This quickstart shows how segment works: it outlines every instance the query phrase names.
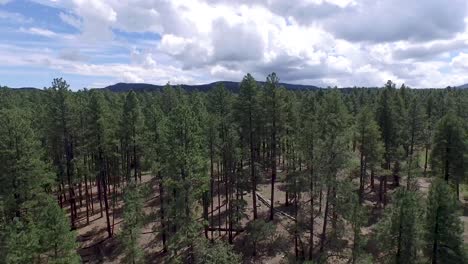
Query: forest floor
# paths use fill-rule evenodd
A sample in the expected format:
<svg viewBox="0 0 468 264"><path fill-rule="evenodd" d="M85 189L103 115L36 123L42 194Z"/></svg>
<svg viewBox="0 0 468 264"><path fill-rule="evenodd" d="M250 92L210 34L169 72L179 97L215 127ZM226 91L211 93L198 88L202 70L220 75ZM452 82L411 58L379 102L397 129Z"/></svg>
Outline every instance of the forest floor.
<svg viewBox="0 0 468 264"><path fill-rule="evenodd" d="M83 200L83 205L79 210L79 221L77 225L78 242L80 246L78 251L82 258L83 263L120 263L123 256L121 246L118 239L119 233L122 223L122 207L123 203L120 199L113 204L109 197L110 217L113 228L113 236L108 239L105 211L101 215L99 201L97 197L97 187L93 186L92 192L94 196L93 203L94 213L90 213L89 224L86 223L86 207ZM273 222L276 227L275 235L268 242L258 246L258 253L256 257L251 257L252 251L246 240L245 232L234 233L234 249L244 254L244 263L288 263L288 258L294 256L294 237L291 230L295 222L285 215L277 213ZM142 184L148 186L151 191L144 204L144 210L147 217L139 242L145 253L146 263L163 263L162 244L158 231L159 223L157 213L159 206L159 193L157 181L149 175L142 175ZM371 234L383 211L378 204L377 193L367 188L364 203L371 213L369 224L362 229L363 234ZM268 220L271 190L268 175L264 175L258 186L258 192L267 202L263 203L257 198L258 218ZM226 202L224 195L219 196L219 202L215 192L213 207L214 211L210 216L211 226L215 228L225 227L227 223ZM294 217L294 207L292 202L287 206L285 205L286 195L284 183L278 181L275 186L274 208ZM345 257L349 255L352 244L350 227L346 227L347 232L342 242L342 256L329 259L330 263L346 263ZM314 248L317 250L323 221L323 213L318 213L318 207L314 209L316 213L315 222ZM246 208L247 218L243 220L242 227L252 220L252 197L250 193L245 193L244 198L247 202ZM463 199L464 210L461 218L465 226L464 239L465 243L468 243L468 201ZM307 247L309 239L309 232L304 232L299 243L299 252L307 256ZM417 178L419 188L423 194L427 194L430 184L430 178ZM208 231L208 238L227 240L227 232L221 231ZM303 210L307 215L306 201L310 200L307 194L302 194ZM395 189L389 181L389 195ZM372 247L372 241L370 241L369 251L375 251ZM308 222L306 214L298 217L303 218ZM380 185L376 177L375 186ZM220 183L219 187L223 192L223 187ZM278 171L281 176L282 171Z"/></svg>

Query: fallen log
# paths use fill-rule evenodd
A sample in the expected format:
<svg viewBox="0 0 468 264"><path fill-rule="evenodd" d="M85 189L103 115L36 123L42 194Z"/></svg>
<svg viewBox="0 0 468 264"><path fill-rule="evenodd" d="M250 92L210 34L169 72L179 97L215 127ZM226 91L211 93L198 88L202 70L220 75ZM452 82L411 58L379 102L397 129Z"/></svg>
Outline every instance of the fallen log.
<svg viewBox="0 0 468 264"><path fill-rule="evenodd" d="M271 207L271 201L265 198L258 192L256 192L256 194L260 201L268 207ZM292 216L283 211L280 210L276 208L273 208L275 212L276 212L281 215L293 221L296 221L296 219Z"/></svg>
<svg viewBox="0 0 468 264"><path fill-rule="evenodd" d="M224 231L226 232L231 230L229 228L225 228L211 227L206 228L209 230L207 231ZM241 232L245 231L245 229L232 229L233 232Z"/></svg>

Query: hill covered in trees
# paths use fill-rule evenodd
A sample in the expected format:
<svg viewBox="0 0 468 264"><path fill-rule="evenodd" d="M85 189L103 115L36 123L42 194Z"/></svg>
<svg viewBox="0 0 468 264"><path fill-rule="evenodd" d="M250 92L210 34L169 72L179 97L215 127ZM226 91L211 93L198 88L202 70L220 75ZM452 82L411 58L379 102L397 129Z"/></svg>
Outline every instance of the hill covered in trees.
<svg viewBox="0 0 468 264"><path fill-rule="evenodd" d="M248 74L239 82L221 82L197 86L153 86L145 84L119 84L110 87L72 92L65 80L55 79L46 90L17 90L0 88L0 255L0 263L302 263L307 261L315 263L467 263L465 223L468 194L466 171L468 164L468 91L464 89L410 89L388 81L382 89L355 88L329 89L281 84L277 75L272 72L263 83Z"/></svg>
<svg viewBox="0 0 468 264"><path fill-rule="evenodd" d="M143 83L116 83L118 84L108 86L104 88L114 92L128 92L132 90L136 92L143 91L149 92L156 91L160 91L165 87L160 85L147 84ZM232 92L239 92L240 83L238 82L223 81L213 82L213 83L197 85L185 85L187 84L177 85L177 86L187 91L193 91L206 92L216 87L217 86L222 85L228 90ZM302 85L296 84L280 83L280 85L289 90L311 90L320 89L319 87L311 85ZM259 85L263 85L263 82L258 82Z"/></svg>

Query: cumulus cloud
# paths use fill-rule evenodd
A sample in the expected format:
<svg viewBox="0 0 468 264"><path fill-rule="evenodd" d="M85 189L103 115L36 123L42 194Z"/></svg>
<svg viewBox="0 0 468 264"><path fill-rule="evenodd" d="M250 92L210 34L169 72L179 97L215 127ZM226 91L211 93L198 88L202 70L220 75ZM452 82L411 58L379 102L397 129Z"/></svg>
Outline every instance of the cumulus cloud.
<svg viewBox="0 0 468 264"><path fill-rule="evenodd" d="M439 38L448 38L454 36L456 33L464 31L465 27L464 19L466 15L467 3L465 0L453 0L449 2L436 0L383 0L379 1L371 0L362 0L355 5L344 9L343 11L329 19L324 23L326 28L332 32L338 37L353 41L364 41L379 42L403 40L411 40L422 41L431 40Z"/></svg>
<svg viewBox="0 0 468 264"><path fill-rule="evenodd" d="M51 38L56 36L58 35L54 32L47 29L40 28L36 27L24 28L21 27L19 31L25 33L42 36L45 37Z"/></svg>
<svg viewBox="0 0 468 264"><path fill-rule="evenodd" d="M73 61L77 62L80 61L84 61L88 60L88 57L82 54L81 53L78 49L66 49L61 51L58 57L61 59L69 61Z"/></svg>
<svg viewBox="0 0 468 264"><path fill-rule="evenodd" d="M151 68L156 66L156 63L153 58L151 53L145 52L135 49L134 48L131 52L131 56L132 62L136 64L136 65L140 65L142 66Z"/></svg>
<svg viewBox="0 0 468 264"><path fill-rule="evenodd" d="M59 15L59 16L63 22L72 26L78 29L80 29L82 26L82 22L76 17L70 14L68 14L61 12Z"/></svg>
<svg viewBox="0 0 468 264"><path fill-rule="evenodd" d="M410 45L404 48L398 48L393 51L393 56L397 59L429 59L440 54L448 52L454 52L459 50L468 48L468 40L456 39L457 40L443 41L439 41L428 44L416 44Z"/></svg>
<svg viewBox="0 0 468 264"><path fill-rule="evenodd" d="M463 81L461 70L466 70L466 57L468 53L467 4L466 0L304 0L294 1L272 0L170 0L137 0L130 4L116 0L39 0L60 8L60 17L63 22L79 30L79 36L72 41L64 42L60 53L44 57L36 56L34 60L37 64L48 61L48 67L87 76L107 76L124 81L165 83L171 81L201 82L219 80L240 80L245 73L250 72L260 80L273 71L279 75L282 81L321 85L356 86L380 86L389 79L416 87L431 85L445 87L453 80ZM126 50L120 62L88 63L99 52L90 52L78 45L91 49L107 50L111 58L113 49ZM135 39L116 39L117 32L132 33L152 33L156 39L143 43ZM36 26L22 28L23 32L49 37L57 37L53 31Z"/></svg>
<svg viewBox="0 0 468 264"><path fill-rule="evenodd" d="M143 80L145 79L141 78L134 73L130 72L123 72L122 80L125 82L136 83L142 83L145 81Z"/></svg>
<svg viewBox="0 0 468 264"><path fill-rule="evenodd" d="M468 53L462 52L452 59L450 65L458 69L461 69L468 70Z"/></svg>
<svg viewBox="0 0 468 264"><path fill-rule="evenodd" d="M30 23L34 21L30 18L28 18L21 14L13 12L9 12L0 10L0 20L8 21L9 22L13 22L21 24L26 23Z"/></svg>
<svg viewBox="0 0 468 264"><path fill-rule="evenodd" d="M253 23L247 24L248 23L234 24L230 25L225 19L221 18L213 21L213 31L212 40L214 52L214 60L227 61L234 61L257 60L263 58L264 44L262 38L256 27L251 24Z"/></svg>

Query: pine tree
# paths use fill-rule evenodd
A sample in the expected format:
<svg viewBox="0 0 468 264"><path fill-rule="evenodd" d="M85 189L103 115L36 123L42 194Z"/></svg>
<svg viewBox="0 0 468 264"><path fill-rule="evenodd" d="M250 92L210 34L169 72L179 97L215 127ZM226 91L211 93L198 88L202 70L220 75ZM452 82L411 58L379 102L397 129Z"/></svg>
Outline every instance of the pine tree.
<svg viewBox="0 0 468 264"><path fill-rule="evenodd" d="M205 240L201 240L196 243L195 252L196 257L195 263L204 264L235 264L243 262L241 256L234 251L233 247L226 243L219 241L213 243L209 243Z"/></svg>
<svg viewBox="0 0 468 264"><path fill-rule="evenodd" d="M365 236L361 234L361 229L367 221L367 213L364 206L360 204L359 195L354 192L354 185L350 178L338 182L337 191L338 189L337 200L337 205L341 216L346 222L341 224L340 230L335 230L335 232L340 233L341 236L346 235L346 223L350 223L352 234L352 253L350 257L350 263L361 263L361 261L367 257L365 250L366 240Z"/></svg>
<svg viewBox="0 0 468 264"><path fill-rule="evenodd" d="M119 239L123 245L124 251L124 262L134 264L139 263L143 263L143 252L138 242L141 235L141 231L143 223L144 214L143 209L143 194L141 188L136 185L137 184L133 182L126 186L124 193L123 220L122 230L119 236Z"/></svg>
<svg viewBox="0 0 468 264"><path fill-rule="evenodd" d="M5 251L2 251L2 254L5 258L5 263L13 264L34 263L38 257L39 245L38 236L37 236L35 227L32 223L30 224L24 222L16 218L14 221L6 226L5 247L4 246Z"/></svg>
<svg viewBox="0 0 468 264"><path fill-rule="evenodd" d="M344 168L349 157L348 152L348 141L347 136L348 116L340 95L336 90L334 90L324 95L323 101L318 111L319 119L317 125L319 129L317 143L318 141L317 164L320 164L317 169L317 173L323 180L326 189L325 204L322 231L320 241L320 247L319 251L323 258L327 238L327 232L329 219L331 218L332 230L336 230L337 218L337 203L336 199L337 189L337 176L339 171Z"/></svg>
<svg viewBox="0 0 468 264"><path fill-rule="evenodd" d="M280 141L285 103L284 100L284 88L280 87L279 83L279 79L275 73L272 73L267 76L263 97L265 107L264 112L269 128L270 135L269 133L270 140L269 144L270 150L270 159L269 163L271 172L271 204L269 218L271 222L274 218L274 209L275 185L277 174L277 166L278 144Z"/></svg>
<svg viewBox="0 0 468 264"><path fill-rule="evenodd" d="M309 175L308 181L310 201L310 215L309 230L310 234L309 241L308 257L311 261L313 257L314 237L314 227L316 211L314 207L317 202L315 200L317 181L316 168L318 167L316 154L317 154L318 127L317 122L316 103L313 98L308 98L303 103L303 110L306 114L303 118L303 126L301 130L301 148L308 167Z"/></svg>
<svg viewBox="0 0 468 264"><path fill-rule="evenodd" d="M40 154L39 145L31 128L28 115L19 109L5 109L0 112L0 158L2 161L0 164L0 196L4 203L5 218L9 221L15 217L21 217L26 213L28 208L24 204L35 199L37 195L43 191L43 187L53 184L50 175L46 171L46 165L40 159Z"/></svg>
<svg viewBox="0 0 468 264"><path fill-rule="evenodd" d="M236 102L236 120L240 127L241 139L243 139L243 144L245 148L249 150L249 159L250 175L252 188L253 216L254 219L258 219L256 198L257 182L256 168L257 158L255 150L259 148L258 143L258 132L255 127L255 124L258 123L258 111L259 107L257 81L248 73L243 79L240 85L239 95Z"/></svg>
<svg viewBox="0 0 468 264"><path fill-rule="evenodd" d="M407 188L410 188L412 181L413 162L415 149L418 146L423 142L423 134L425 125L424 121L424 117L422 109L417 99L413 98L410 103L409 107L408 118L407 124L409 137L408 148L408 156L407 169L408 173L407 178Z"/></svg>
<svg viewBox="0 0 468 264"><path fill-rule="evenodd" d="M126 163L125 165L127 181L130 176L132 167L133 167L133 176L135 180L139 178L141 182L141 154L142 148L141 144L144 126L144 121L141 110L139 101L135 92L131 90L127 95L124 102L121 122L122 138L123 151L124 151Z"/></svg>
<svg viewBox="0 0 468 264"><path fill-rule="evenodd" d="M247 243L252 246L252 255L253 257L257 256L257 250L260 245L272 237L277 227L271 222L266 222L263 220L253 220L247 224L246 228L247 236Z"/></svg>
<svg viewBox="0 0 468 264"><path fill-rule="evenodd" d="M160 226L156 227L157 230L161 237L164 253L167 252L167 236L166 213L165 209L166 203L165 199L167 195L164 188L164 176L162 173L164 164L163 161L163 147L167 136L166 131L166 116L164 116L159 104L153 99L148 101L149 105L146 106L145 123L146 127L144 141L144 155L146 163L148 163L147 167L151 169L151 171L158 181L159 201L159 210Z"/></svg>
<svg viewBox="0 0 468 264"><path fill-rule="evenodd" d="M5 204L4 213L4 221L6 226L5 235L5 254L7 263L31 263L43 261L50 263L79 263L79 258L76 252L75 234L69 231L70 223L66 221L65 213L61 209L45 190L51 188L52 182L50 174L46 171L47 166L41 159L41 154L38 142L33 132L27 115L16 109L2 110L0 114L0 157L3 161L0 168L0 178L1 182L0 197Z"/></svg>
<svg viewBox="0 0 468 264"><path fill-rule="evenodd" d="M463 228L459 216L459 208L456 196L448 184L441 179L436 178L431 185L429 192L427 203L426 217L424 229L425 233L425 250L432 263L466 263L467 261L463 247Z"/></svg>
<svg viewBox="0 0 468 264"><path fill-rule="evenodd" d="M463 125L463 121L453 113L449 112L438 122L433 141L433 149L431 159L431 168L434 175L442 175L447 182L452 181L457 185L457 198L459 195L459 183L464 180L464 169L466 160L464 156L467 150L466 131Z"/></svg>
<svg viewBox="0 0 468 264"><path fill-rule="evenodd" d="M385 210L383 218L379 223L377 229L377 241L379 241L380 249L382 252L384 261L390 263L417 263L418 259L418 251L421 247L421 229L422 213L420 201L421 199L417 193L404 189L399 189L393 196L393 204Z"/></svg>
<svg viewBox="0 0 468 264"><path fill-rule="evenodd" d="M424 170L423 172L424 176L427 176L427 172L429 157L429 151L431 147L432 141L433 130L435 121L435 112L434 108L435 108L434 98L432 94L431 93L428 97L425 107L425 111L424 113L426 117L425 127L424 128L423 133L424 139L425 157L424 166Z"/></svg>
<svg viewBox="0 0 468 264"><path fill-rule="evenodd" d="M72 228L75 228L75 221L77 217L77 209L75 187L75 144L74 140L75 126L75 117L73 111L74 106L72 96L67 82L61 78L53 80L52 85L48 90L50 94L49 111L49 146L50 156L53 157L53 162L56 169L59 181L59 186L65 187L65 179L68 186L68 197L70 208L70 220ZM60 200L62 199L60 195Z"/></svg>
<svg viewBox="0 0 468 264"><path fill-rule="evenodd" d="M378 123L380 127L382 135L382 139L384 143L384 147L385 169L390 170L391 162L394 161L397 149L397 136L398 131L396 116L395 108L393 99L395 90L395 85L390 81L388 81L380 96L378 106L377 113L377 117Z"/></svg>
<svg viewBox="0 0 468 264"><path fill-rule="evenodd" d="M41 258L47 259L47 263L64 264L80 263L81 262L76 250L78 246L76 242L76 233L69 230L70 224L67 220L65 213L52 198L46 195L40 199L38 199L34 206L36 212L34 212L35 224L37 229L37 233L39 237L39 250L41 253Z"/></svg>
<svg viewBox="0 0 468 264"><path fill-rule="evenodd" d="M227 215L226 223L225 223L229 241L231 244L233 238L232 227L234 223L233 218L234 209L233 204L237 202L232 196L236 177L233 177L235 170L236 147L235 144L236 138L232 126L232 99L230 94L222 84L217 86L208 93L208 98L207 109L211 116L211 121L213 121L215 136L218 139L211 140L211 144L217 141L218 145L213 147L219 151L217 151L220 168L221 170L217 172L222 174L221 180L224 180L224 194L226 198L226 206L225 211ZM222 192L220 189L220 183L218 180L218 199ZM219 203L219 216L220 218L221 210L221 206Z"/></svg>
<svg viewBox="0 0 468 264"><path fill-rule="evenodd" d="M101 209L101 217L102 215L102 200L104 200L104 205L107 227L108 237L112 237L112 229L111 227L108 197L109 189L109 175L108 166L106 165L106 161L110 155L110 144L112 141L106 105L104 104L102 94L96 92L91 94L90 105L90 113L88 122L89 126L89 135L90 149L92 153L94 162L94 170L96 174L96 178Z"/></svg>
<svg viewBox="0 0 468 264"><path fill-rule="evenodd" d="M383 150L382 144L380 140L380 133L379 128L377 124L374 120L374 118L370 108L366 107L361 110L356 118L356 132L357 144L360 154L360 174L359 201L362 202L363 201L363 197L366 174L367 174L367 166L374 168L380 163Z"/></svg>
<svg viewBox="0 0 468 264"><path fill-rule="evenodd" d="M167 124L167 139L165 142L163 159L165 164L163 174L168 176L164 181L169 197L167 204L168 206L168 221L171 225L172 235L169 241L169 249L171 253L171 258L176 259L185 256L190 262L194 257L194 253L193 249L195 241L200 231L200 226L199 222L194 220L195 218L194 212L203 195L208 189L207 160L202 147L202 139L200 125L194 113L190 108L187 101L179 104L170 112ZM175 254L181 250L184 250L184 254Z"/></svg>

